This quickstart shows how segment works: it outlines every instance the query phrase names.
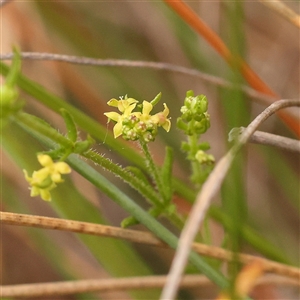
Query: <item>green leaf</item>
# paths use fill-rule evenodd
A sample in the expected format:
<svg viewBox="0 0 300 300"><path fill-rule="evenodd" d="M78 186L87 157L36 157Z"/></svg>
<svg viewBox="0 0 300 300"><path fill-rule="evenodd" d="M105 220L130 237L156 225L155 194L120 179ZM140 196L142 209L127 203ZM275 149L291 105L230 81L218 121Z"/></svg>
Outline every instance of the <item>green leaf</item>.
<svg viewBox="0 0 300 300"><path fill-rule="evenodd" d="M77 130L76 125L74 119L70 113L65 109L61 108L63 109L60 109L61 115L63 116L67 129L67 136L69 139L70 140L75 143L77 140Z"/></svg>
<svg viewBox="0 0 300 300"><path fill-rule="evenodd" d="M126 170L130 172L131 173L145 184L146 187L147 185L151 187L151 185L148 179L145 175L142 170L134 166L128 166L124 168Z"/></svg>
<svg viewBox="0 0 300 300"><path fill-rule="evenodd" d="M89 150L92 145L95 142L93 138L89 135L85 141L80 141L75 143L74 152L75 153L81 154Z"/></svg>
<svg viewBox="0 0 300 300"><path fill-rule="evenodd" d="M161 99L162 94L160 91L160 93L156 95L154 99L150 102L153 106L154 107Z"/></svg>
<svg viewBox="0 0 300 300"><path fill-rule="evenodd" d="M16 48L14 48L14 56L10 70L6 78L5 85L11 88L12 88L16 85L18 77L20 73L21 67L21 60L19 50Z"/></svg>

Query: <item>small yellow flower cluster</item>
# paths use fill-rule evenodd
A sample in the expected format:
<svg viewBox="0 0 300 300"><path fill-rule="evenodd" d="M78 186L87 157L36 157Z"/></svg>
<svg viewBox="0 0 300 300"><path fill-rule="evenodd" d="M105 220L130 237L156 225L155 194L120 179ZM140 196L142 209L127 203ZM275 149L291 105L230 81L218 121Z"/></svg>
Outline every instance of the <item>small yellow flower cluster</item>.
<svg viewBox="0 0 300 300"><path fill-rule="evenodd" d="M67 163L63 162L58 162L54 163L50 156L45 154L38 155L38 162L44 167L42 169L33 172L32 177L28 176L27 170L23 170L25 177L27 181L31 186L30 191L31 189L31 195L32 197L40 195L43 200L47 201L51 201L51 196L50 191L56 187L56 183L63 182L63 179L61 178L61 174L67 174L71 172L71 169Z"/></svg>
<svg viewBox="0 0 300 300"><path fill-rule="evenodd" d="M143 101L142 106L142 112L133 112L138 102L136 99L130 98L126 98L120 100L112 99L106 103L110 106L117 107L121 114L113 112L104 113L108 118L116 122L116 123L113 129L115 139L121 135L122 135L124 139L129 140L135 140L142 139L146 142L153 141L157 133L157 127L163 127L168 133L171 126L171 122L167 117L169 113L169 110L166 104L164 102L164 110L154 115L149 115L153 108L153 105L147 101Z"/></svg>

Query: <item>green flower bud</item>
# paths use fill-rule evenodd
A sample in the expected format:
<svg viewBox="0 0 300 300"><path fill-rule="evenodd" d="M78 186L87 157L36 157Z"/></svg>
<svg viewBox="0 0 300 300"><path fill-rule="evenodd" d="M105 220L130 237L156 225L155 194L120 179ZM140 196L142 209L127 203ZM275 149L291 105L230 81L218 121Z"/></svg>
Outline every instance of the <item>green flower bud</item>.
<svg viewBox="0 0 300 300"><path fill-rule="evenodd" d="M190 145L186 142L182 142L181 147L182 150L186 152L189 152L190 150Z"/></svg>
<svg viewBox="0 0 300 300"><path fill-rule="evenodd" d="M210 126L210 121L207 119L203 119L203 120L199 122L195 122L193 125L193 127L194 131L198 134L202 134L205 133Z"/></svg>
<svg viewBox="0 0 300 300"><path fill-rule="evenodd" d="M1 85L0 103L2 108L12 106L16 100L18 96L18 90L5 84L2 87Z"/></svg>
<svg viewBox="0 0 300 300"><path fill-rule="evenodd" d="M200 150L196 153L195 157L198 162L202 164L214 164L215 161L213 156L210 154L208 154L201 150Z"/></svg>
<svg viewBox="0 0 300 300"><path fill-rule="evenodd" d="M200 144L199 143L198 149L201 150L206 151L210 149L210 144L208 142L204 142Z"/></svg>
<svg viewBox="0 0 300 300"><path fill-rule="evenodd" d="M208 107L208 102L206 96L202 95L198 95L200 96L195 97L196 104L195 108L196 107L198 113L205 113L207 111Z"/></svg>
<svg viewBox="0 0 300 300"><path fill-rule="evenodd" d="M177 127L182 130L185 131L186 131L188 126L187 125L183 120L181 116L180 118L177 119Z"/></svg>
<svg viewBox="0 0 300 300"><path fill-rule="evenodd" d="M1 88L0 93L0 118L5 118L16 111L19 107L19 105L16 105L16 101L18 97L18 90L5 84L4 85L0 87Z"/></svg>
<svg viewBox="0 0 300 300"><path fill-rule="evenodd" d="M145 142L147 143L151 141L154 141L155 140L155 136L149 132L146 132L142 137Z"/></svg>
<svg viewBox="0 0 300 300"><path fill-rule="evenodd" d="M49 176L41 182L39 182L36 184L36 188L37 187L40 189L47 189L53 185L53 180L52 182L51 176Z"/></svg>

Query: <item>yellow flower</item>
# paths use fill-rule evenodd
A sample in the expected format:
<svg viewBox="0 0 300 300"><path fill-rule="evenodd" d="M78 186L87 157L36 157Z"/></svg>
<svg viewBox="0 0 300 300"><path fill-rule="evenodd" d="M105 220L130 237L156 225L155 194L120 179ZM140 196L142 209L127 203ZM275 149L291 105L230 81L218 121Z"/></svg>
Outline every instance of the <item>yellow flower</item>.
<svg viewBox="0 0 300 300"><path fill-rule="evenodd" d="M122 128L123 124L122 124L124 119L129 117L131 115L132 111L136 106L136 104L138 101L132 98L130 98L122 100L118 100L113 98L107 103L109 106L118 107L119 111L123 114L115 113L117 112L112 112L104 113L104 115L108 117L110 119L116 122L116 123L113 129L114 135L115 139L116 138L122 134Z"/></svg>
<svg viewBox="0 0 300 300"><path fill-rule="evenodd" d="M164 108L163 112L160 112L156 114L151 118L154 122L160 126L161 126L168 132L169 132L171 125L171 121L167 117L169 114L169 110L166 104L164 102Z"/></svg>
<svg viewBox="0 0 300 300"><path fill-rule="evenodd" d="M41 195L41 198L46 201L51 201L51 196L50 191L57 186L56 185L56 184L52 182L50 178L39 183L38 184L39 178L38 180L36 173L38 172L34 172L32 177L28 176L28 174L26 170L23 170L25 177L26 181L31 185L30 189L31 191L30 196L33 197L40 195Z"/></svg>
<svg viewBox="0 0 300 300"><path fill-rule="evenodd" d="M130 105L135 104L138 102L137 100L133 98L129 98L118 100L114 98L113 98L107 102L108 105L113 107L117 107L118 108L120 112L124 112Z"/></svg>
<svg viewBox="0 0 300 300"><path fill-rule="evenodd" d="M31 185L31 195L32 197L36 196L41 195L42 199L46 201L51 201L51 197L50 192L52 189L56 187L56 183L63 182L63 179L61 178L61 174L67 174L71 172L71 169L67 163L63 162L58 162L54 163L50 156L43 154L38 155L38 160L43 167L42 169L33 172L32 177L29 176L26 170L23 170L25 177L26 181Z"/></svg>
<svg viewBox="0 0 300 300"><path fill-rule="evenodd" d="M169 113L169 109L165 103L163 111L152 116L150 113L153 109L153 105L147 101L143 101L142 106L142 112L133 112L136 106L138 101L132 98L127 98L119 100L115 99L111 99L107 104L118 108L121 114L113 112L104 113L108 118L116 122L116 123L113 129L115 139L116 138L121 135L122 135L124 139L133 141L141 138L148 142L154 140L157 133L157 128L160 126L164 128L167 132L170 130L171 122L167 117Z"/></svg>
<svg viewBox="0 0 300 300"><path fill-rule="evenodd" d="M150 120L155 124L159 126L162 126L168 133L169 131L171 126L171 122L170 121L167 117L169 113L169 110L166 104L164 102L164 111L156 114L152 116L150 114L153 108L153 106L150 102L146 101L143 101L143 106L142 113L134 113L141 121L146 122Z"/></svg>
<svg viewBox="0 0 300 300"><path fill-rule="evenodd" d="M49 155L41 154L42 155L38 155L38 160L40 163L44 168L37 172L48 172L48 176L50 176L52 181L56 183L61 182L63 181L61 177L61 174L67 174L71 172L71 169L67 163L63 162L56 162L55 164Z"/></svg>
<svg viewBox="0 0 300 300"><path fill-rule="evenodd" d="M147 122L151 117L150 113L153 108L153 105L149 102L144 100L142 106L142 112L135 112L134 115L138 117L140 121Z"/></svg>

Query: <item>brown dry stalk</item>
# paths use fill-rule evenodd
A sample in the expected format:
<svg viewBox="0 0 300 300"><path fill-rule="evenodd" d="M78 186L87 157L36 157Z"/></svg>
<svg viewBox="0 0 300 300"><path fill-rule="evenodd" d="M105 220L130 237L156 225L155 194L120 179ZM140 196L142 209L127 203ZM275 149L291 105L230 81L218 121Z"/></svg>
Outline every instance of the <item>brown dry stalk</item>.
<svg viewBox="0 0 300 300"><path fill-rule="evenodd" d="M162 247L169 247L151 233L142 231L126 229L104 225L85 222L38 216L12 213L8 212L0 212L0 218L1 224L36 227L41 228L58 230L75 232L79 233L118 238L133 242ZM239 260L241 263L246 264L255 260L259 259L264 263L264 271L274 273L296 279L300 279L300 269L275 262L269 260L264 258L259 258L255 256L246 254L239 254ZM194 243L192 247L194 251L202 255L226 261L230 261L236 258L234 256L231 252L218 247L198 243Z"/></svg>
<svg viewBox="0 0 300 300"><path fill-rule="evenodd" d="M250 138L249 142L265 145L272 146L274 146L280 149L292 152L300 153L300 141L298 140L293 139L261 131L255 131L253 135Z"/></svg>
<svg viewBox="0 0 300 300"><path fill-rule="evenodd" d="M91 279L83 280L48 283L25 284L15 285L0 286L2 297L31 297L52 296L81 293L90 292L103 292L119 290L162 288L166 282L166 276L159 276L135 277L128 278L108 279ZM255 282L255 286L269 284L291 286L299 286L299 280L283 278L282 276L267 275L261 277ZM187 275L183 276L180 284L181 288L192 288L211 285L214 285L209 279L202 275Z"/></svg>

